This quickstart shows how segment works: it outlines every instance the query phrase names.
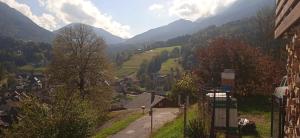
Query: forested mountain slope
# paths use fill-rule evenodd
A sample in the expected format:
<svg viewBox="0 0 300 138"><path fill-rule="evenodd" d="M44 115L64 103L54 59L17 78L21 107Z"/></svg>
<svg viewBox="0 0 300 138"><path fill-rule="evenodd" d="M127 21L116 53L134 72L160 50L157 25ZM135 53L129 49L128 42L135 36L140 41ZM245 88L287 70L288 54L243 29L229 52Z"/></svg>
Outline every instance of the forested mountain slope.
<svg viewBox="0 0 300 138"><path fill-rule="evenodd" d="M7 4L0 2L0 36L5 36L12 37L16 39L20 39L28 41L42 42L46 42L51 43L54 37L53 33L39 26L27 17L18 11L8 6Z"/></svg>

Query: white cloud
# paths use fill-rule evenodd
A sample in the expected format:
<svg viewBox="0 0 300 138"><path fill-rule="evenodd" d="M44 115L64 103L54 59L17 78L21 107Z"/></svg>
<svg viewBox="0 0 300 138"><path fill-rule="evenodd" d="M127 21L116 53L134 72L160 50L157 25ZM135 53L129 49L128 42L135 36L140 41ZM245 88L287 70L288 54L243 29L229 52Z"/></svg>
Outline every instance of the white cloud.
<svg viewBox="0 0 300 138"><path fill-rule="evenodd" d="M43 27L50 30L58 29L59 25L65 25L71 23L83 23L95 26L103 29L113 34L124 38L128 38L132 36L129 32L130 28L128 25L124 25L116 21L110 16L106 14L101 12L90 0L38 0L39 6L45 9L46 13L44 13L40 16L37 16L32 13L30 8L28 5L19 3L15 0L0 0L6 3L10 6L16 9L34 21L34 22Z"/></svg>
<svg viewBox="0 0 300 138"><path fill-rule="evenodd" d="M151 7L150 5L148 9L151 11L154 11L161 10L165 7L164 6L160 4L152 4Z"/></svg>
<svg viewBox="0 0 300 138"><path fill-rule="evenodd" d="M38 0L39 5L41 6L45 6L45 2L42 0Z"/></svg>
<svg viewBox="0 0 300 138"><path fill-rule="evenodd" d="M216 14L218 10L222 9L222 8L226 7L236 1L237 0L173 0L173 1L170 8L169 9L169 15L172 16L177 16L177 17L189 20L193 20L192 21L202 17L207 17Z"/></svg>
<svg viewBox="0 0 300 138"><path fill-rule="evenodd" d="M116 21L110 16L106 14L101 12L90 0L40 0L45 6L46 10L50 13L54 15L58 20L64 24L70 24L68 23L78 22L87 24L95 26L103 29L113 34L124 38L128 38L132 36L129 32L130 28L128 25L123 25L120 23Z"/></svg>
<svg viewBox="0 0 300 138"><path fill-rule="evenodd" d="M50 14L44 13L40 16L35 15L31 12L31 8L28 5L19 3L17 1L13 0L0 0L0 1L5 3L9 5L11 7L17 10L32 20L37 24L42 27L47 28L45 29L51 30L57 27L57 23L55 21L55 17L54 17Z"/></svg>

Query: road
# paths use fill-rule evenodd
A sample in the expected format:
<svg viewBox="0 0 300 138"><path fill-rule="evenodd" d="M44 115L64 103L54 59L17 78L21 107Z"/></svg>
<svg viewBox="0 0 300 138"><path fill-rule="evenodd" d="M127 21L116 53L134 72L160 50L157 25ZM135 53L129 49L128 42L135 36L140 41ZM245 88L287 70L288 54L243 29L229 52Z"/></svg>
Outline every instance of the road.
<svg viewBox="0 0 300 138"><path fill-rule="evenodd" d="M150 135L150 116L147 114L129 125L128 127L118 133L114 135L109 137L110 138L148 138ZM176 118L177 115L179 110L177 109L179 108L155 108L153 114L153 123L154 131L161 127L166 123L171 121Z"/></svg>

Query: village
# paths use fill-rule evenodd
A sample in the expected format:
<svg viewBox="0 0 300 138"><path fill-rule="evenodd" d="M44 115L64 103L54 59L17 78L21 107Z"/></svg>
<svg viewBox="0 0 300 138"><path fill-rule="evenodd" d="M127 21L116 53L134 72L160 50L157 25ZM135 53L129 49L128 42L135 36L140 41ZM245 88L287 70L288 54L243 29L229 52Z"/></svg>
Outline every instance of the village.
<svg viewBox="0 0 300 138"><path fill-rule="evenodd" d="M130 3L136 6L148 6L138 10L153 20L149 25L156 24L157 28L154 26L134 35L122 31L140 29L137 23L129 27L116 22L111 15L100 12L99 7L108 5L90 0L79 0L73 3L69 1L54 2L50 0L43 2L39 1L38 12L45 10L43 20L34 15L36 4L11 0L0 0L0 27L9 33L0 33L0 137L21 137L78 138L190 138L300 138L300 0L239 0L225 1L189 0L185 1L173 0L166 2L119 2L125 4ZM115 3L107 2L115 10L114 17L122 16L122 20L133 20L127 14L128 7L115 7ZM143 25L145 19L136 10L134 15L142 19L133 21ZM43 23L52 23L57 20L50 31ZM53 9L65 14L53 13ZM106 19L106 22L97 21Z"/></svg>

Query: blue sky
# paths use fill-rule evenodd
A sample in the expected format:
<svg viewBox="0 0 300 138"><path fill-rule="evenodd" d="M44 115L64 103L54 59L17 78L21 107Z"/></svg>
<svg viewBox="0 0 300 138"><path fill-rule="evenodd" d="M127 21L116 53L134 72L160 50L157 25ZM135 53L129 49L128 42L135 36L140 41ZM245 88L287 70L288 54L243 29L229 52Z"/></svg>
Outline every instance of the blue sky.
<svg viewBox="0 0 300 138"><path fill-rule="evenodd" d="M163 16L158 14L160 14L160 13L149 10L150 6L156 3L167 3L165 2L160 2L164 0L94 0L93 2L102 9L113 17L121 23L130 25L132 29L132 33L135 34L141 33L147 30L167 24L178 19L178 17L173 16L169 16L169 15L165 13L161 13Z"/></svg>
<svg viewBox="0 0 300 138"><path fill-rule="evenodd" d="M236 1L234 0L0 0L1 1L8 4L11 7L16 9L31 19L37 24L49 30L55 30L63 26L73 22L79 22L95 26L96 27L102 28L115 35L125 38L129 38L153 28L159 27L167 24L179 19L185 19L193 21L199 18L215 15L222 8L224 8Z"/></svg>

